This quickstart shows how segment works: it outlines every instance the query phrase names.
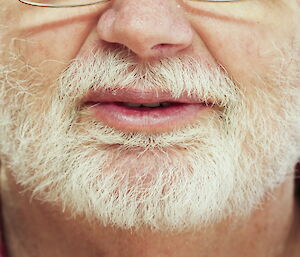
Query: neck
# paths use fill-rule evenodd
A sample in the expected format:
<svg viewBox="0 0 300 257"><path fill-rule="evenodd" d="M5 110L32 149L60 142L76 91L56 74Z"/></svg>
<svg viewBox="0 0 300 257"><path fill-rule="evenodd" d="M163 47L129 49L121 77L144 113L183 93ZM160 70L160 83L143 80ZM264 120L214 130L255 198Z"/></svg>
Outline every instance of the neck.
<svg viewBox="0 0 300 257"><path fill-rule="evenodd" d="M254 211L250 217L239 219L233 218L205 229L200 229L196 232L187 232L178 234L153 232L145 230L141 232L135 232L112 228L86 222L84 218L78 217L74 218L66 212L62 212L59 207L31 199L28 193L21 193L22 189L16 185L12 177L3 175L2 171L2 193L4 233L9 257L19 256L26 257L38 256L49 257L55 256L62 257L90 257L94 256L105 257L129 257L133 256L146 257L156 256L169 257L235 257L239 256L250 257L273 257L296 256L297 248L300 238L296 232L299 228L297 221L297 208L294 200L292 179L287 181L275 190L272 196L265 200L260 209Z"/></svg>

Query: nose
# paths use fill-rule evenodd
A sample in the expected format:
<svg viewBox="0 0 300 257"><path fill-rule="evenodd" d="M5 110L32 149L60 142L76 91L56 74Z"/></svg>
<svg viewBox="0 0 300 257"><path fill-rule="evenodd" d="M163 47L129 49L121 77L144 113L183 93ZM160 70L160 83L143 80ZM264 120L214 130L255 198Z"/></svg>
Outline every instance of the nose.
<svg viewBox="0 0 300 257"><path fill-rule="evenodd" d="M175 0L112 0L111 7L105 10L98 21L97 30L100 39L112 43L117 43L125 46L132 51L139 57L144 59L153 58L159 58L173 56L182 52L191 45L193 36L193 31L191 26L184 16L183 12Z"/></svg>

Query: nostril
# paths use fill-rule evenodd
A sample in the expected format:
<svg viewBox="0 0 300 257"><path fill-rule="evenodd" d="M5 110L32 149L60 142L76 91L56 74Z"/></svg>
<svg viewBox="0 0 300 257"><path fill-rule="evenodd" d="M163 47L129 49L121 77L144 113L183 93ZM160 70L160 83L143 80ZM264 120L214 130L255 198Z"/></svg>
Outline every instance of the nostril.
<svg viewBox="0 0 300 257"><path fill-rule="evenodd" d="M166 43L161 43L163 44L158 44L152 47L151 49L154 50L161 50L159 49L167 47L171 47L174 45Z"/></svg>
<svg viewBox="0 0 300 257"><path fill-rule="evenodd" d="M171 56L175 54L181 50L186 48L184 47L186 46L179 44L175 44L161 43L163 44L158 44L151 47L151 51L158 53L162 56ZM156 55L155 53L154 55Z"/></svg>

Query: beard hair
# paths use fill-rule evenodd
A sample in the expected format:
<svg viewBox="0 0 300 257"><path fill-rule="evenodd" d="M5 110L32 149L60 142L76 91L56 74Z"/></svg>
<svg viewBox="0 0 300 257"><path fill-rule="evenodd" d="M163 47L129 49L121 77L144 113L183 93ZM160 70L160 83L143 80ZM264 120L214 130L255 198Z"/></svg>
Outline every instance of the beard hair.
<svg viewBox="0 0 300 257"><path fill-rule="evenodd" d="M291 67L259 80L259 84L246 87L230 78L225 71L215 67L209 67L190 57L162 59L159 63L138 64L131 53L122 49L112 51L98 51L85 60L74 60L56 82L49 86L54 92L51 96L40 93L46 85L37 73L18 59L1 68L0 117L0 152L7 166L11 168L17 182L32 192L33 197L47 202L58 203L74 215L84 215L88 220L125 229L140 229L144 227L159 231L181 231L199 229L212 225L229 217L246 217L262 202L265 195L283 182L299 158L300 140L298 133L300 108L298 79L295 74L299 74L298 69L290 76ZM150 90L161 90L169 92L176 98L184 94L213 102L218 108L207 114L202 114L196 122L178 130L157 134L127 133L108 127L92 118L87 109L80 107L79 102L89 89L116 90L129 87ZM19 71L21 78L11 71L17 66Z"/></svg>

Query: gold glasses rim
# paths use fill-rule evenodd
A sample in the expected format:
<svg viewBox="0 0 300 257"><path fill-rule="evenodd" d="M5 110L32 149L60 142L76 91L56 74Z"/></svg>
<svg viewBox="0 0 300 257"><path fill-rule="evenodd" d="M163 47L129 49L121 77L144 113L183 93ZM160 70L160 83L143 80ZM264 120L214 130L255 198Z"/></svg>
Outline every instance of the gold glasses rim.
<svg viewBox="0 0 300 257"><path fill-rule="evenodd" d="M27 0L17 0L20 2L24 4L25 4L38 7L58 8L65 8L76 7L80 7L94 5L101 3L111 1L109 0L92 0L88 3L76 4L61 4L63 5L56 4L52 4L38 3L33 1ZM245 1L243 0L190 0L190 1L209 2L216 2L214 3L223 2L236 2Z"/></svg>

